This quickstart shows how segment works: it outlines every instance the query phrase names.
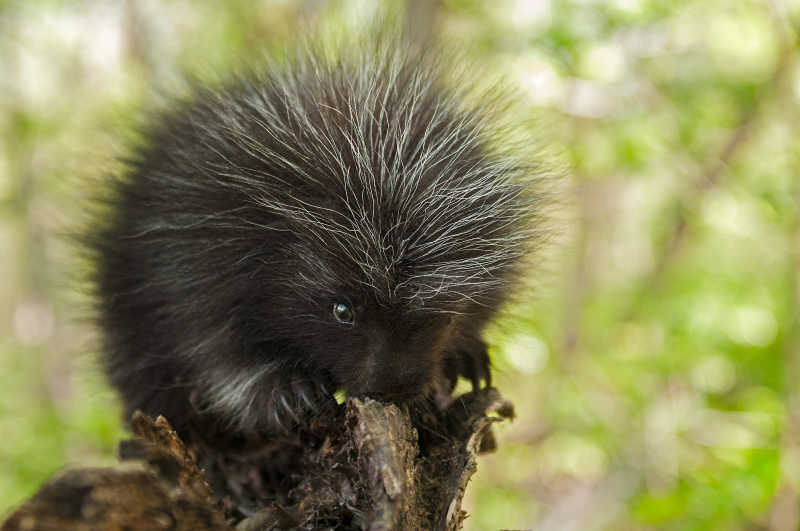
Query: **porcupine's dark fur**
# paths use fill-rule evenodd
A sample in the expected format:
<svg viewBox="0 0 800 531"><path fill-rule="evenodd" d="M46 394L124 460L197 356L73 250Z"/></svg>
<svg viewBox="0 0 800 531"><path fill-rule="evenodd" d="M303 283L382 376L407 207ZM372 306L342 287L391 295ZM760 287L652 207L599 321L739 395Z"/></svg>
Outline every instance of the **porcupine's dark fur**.
<svg viewBox="0 0 800 531"><path fill-rule="evenodd" d="M468 103L465 88L448 84L446 71L427 55L380 47L338 55L303 50L284 66L274 66L214 89L202 89L158 115L142 133L143 140L126 162L126 172L114 181L107 202L108 211L91 235L100 326L104 333L103 358L110 380L121 392L127 410L166 415L180 432L201 421L234 430L286 428L330 401L334 390L398 401L414 400L442 388L449 392L458 376L490 384L489 362L481 331L508 297L535 232L536 192L526 174L528 165L504 152L490 102L478 100ZM347 305L337 319L332 308Z"/></svg>

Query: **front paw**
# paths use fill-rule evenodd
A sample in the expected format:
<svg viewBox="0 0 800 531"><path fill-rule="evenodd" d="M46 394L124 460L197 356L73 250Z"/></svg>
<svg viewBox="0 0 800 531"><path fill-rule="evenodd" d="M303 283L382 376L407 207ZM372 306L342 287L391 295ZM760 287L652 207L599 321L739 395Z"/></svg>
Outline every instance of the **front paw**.
<svg viewBox="0 0 800 531"><path fill-rule="evenodd" d="M321 380L310 377L299 377L295 376L288 379L288 382L274 388L270 398L271 422L278 428L285 431L291 429L301 423L334 407L336 403L328 385Z"/></svg>
<svg viewBox="0 0 800 531"><path fill-rule="evenodd" d="M444 360L444 375L448 382L450 393L453 389L459 377L464 377L471 382L474 391L480 390L482 380L487 388L491 386L491 379L490 362L486 345L481 339L472 339L460 345Z"/></svg>

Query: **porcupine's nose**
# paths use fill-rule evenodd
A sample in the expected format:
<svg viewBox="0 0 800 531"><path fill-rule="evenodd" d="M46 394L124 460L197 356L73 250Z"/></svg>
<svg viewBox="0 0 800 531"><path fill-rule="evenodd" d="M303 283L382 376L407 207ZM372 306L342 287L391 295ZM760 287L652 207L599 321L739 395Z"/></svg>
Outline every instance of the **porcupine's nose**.
<svg viewBox="0 0 800 531"><path fill-rule="evenodd" d="M370 339L370 343L365 362L362 387L364 394L386 400L395 400L402 401L416 397L428 386L430 375L426 363L413 356L412 352L407 352L409 345L390 341L386 334L374 333Z"/></svg>

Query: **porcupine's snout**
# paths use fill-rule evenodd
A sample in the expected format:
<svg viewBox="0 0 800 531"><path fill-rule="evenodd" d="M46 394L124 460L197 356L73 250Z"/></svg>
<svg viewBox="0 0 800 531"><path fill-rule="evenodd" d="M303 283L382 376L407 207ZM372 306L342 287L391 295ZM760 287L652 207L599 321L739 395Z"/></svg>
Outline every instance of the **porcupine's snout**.
<svg viewBox="0 0 800 531"><path fill-rule="evenodd" d="M410 319L395 315L394 319L369 323L365 328L362 355L350 358L359 361L360 366L345 369L352 377L347 388L349 394L364 395L389 401L403 402L415 399L427 393L431 388L441 370L445 348L455 329L452 319L439 316L429 316L423 319Z"/></svg>

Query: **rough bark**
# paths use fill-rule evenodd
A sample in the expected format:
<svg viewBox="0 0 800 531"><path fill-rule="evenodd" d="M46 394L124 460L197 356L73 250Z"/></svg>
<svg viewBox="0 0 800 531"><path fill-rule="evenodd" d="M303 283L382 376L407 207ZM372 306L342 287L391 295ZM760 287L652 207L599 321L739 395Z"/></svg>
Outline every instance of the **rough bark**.
<svg viewBox="0 0 800 531"><path fill-rule="evenodd" d="M136 530L143 529L201 530L348 529L382 530L401 529L460 529L467 514L460 507L467 483L476 469L476 454L495 447L490 429L493 422L513 417L513 407L492 388L460 396L444 409L408 409L367 399L350 398L335 415L317 421L308 428L280 438L254 439L224 449L208 444L185 445L163 417L153 420L137 412L131 422L133 438L120 443L120 465L111 468L69 469L46 484L4 522L0 531L37 530Z"/></svg>

